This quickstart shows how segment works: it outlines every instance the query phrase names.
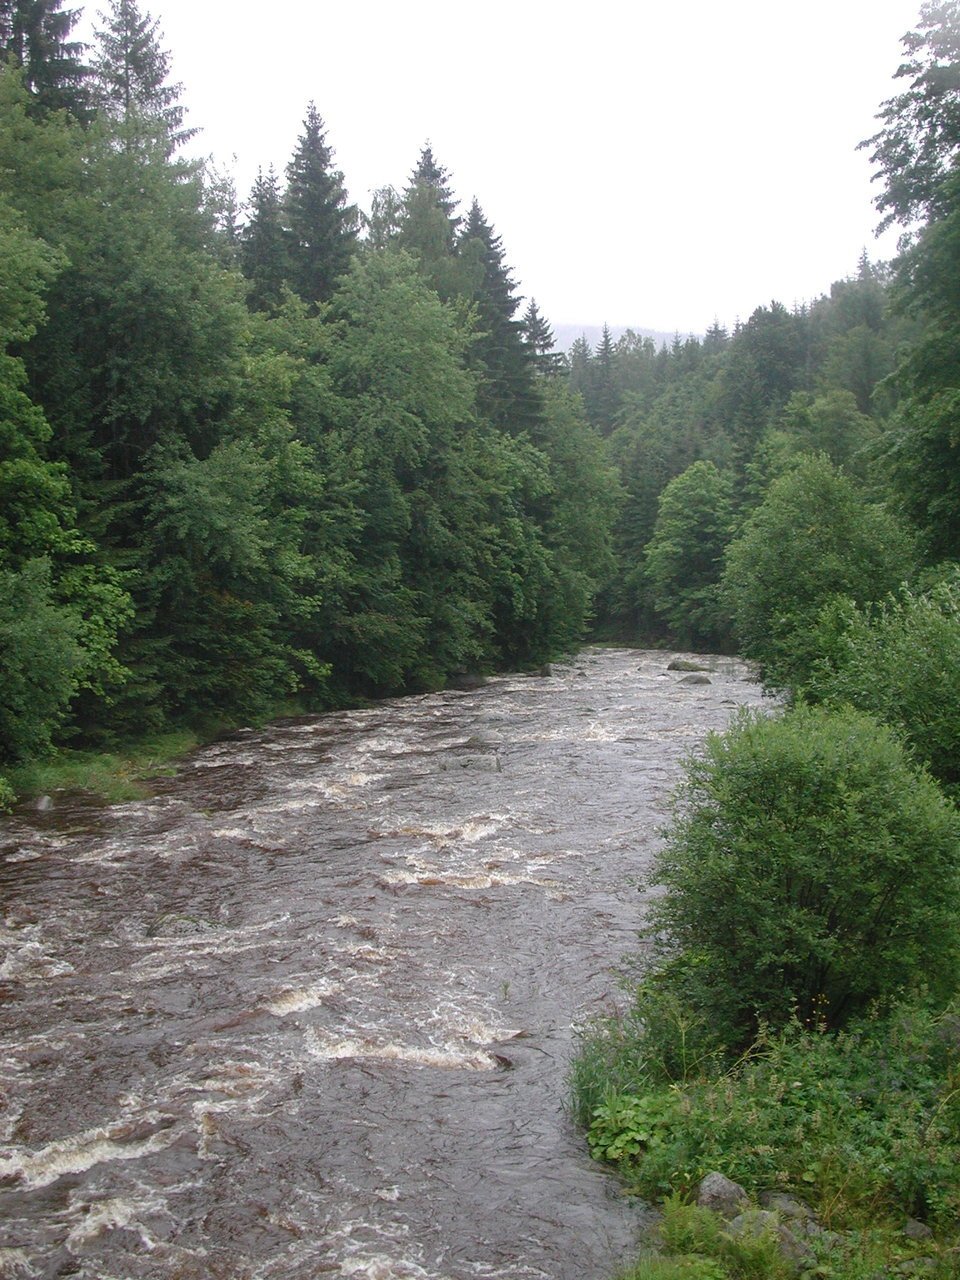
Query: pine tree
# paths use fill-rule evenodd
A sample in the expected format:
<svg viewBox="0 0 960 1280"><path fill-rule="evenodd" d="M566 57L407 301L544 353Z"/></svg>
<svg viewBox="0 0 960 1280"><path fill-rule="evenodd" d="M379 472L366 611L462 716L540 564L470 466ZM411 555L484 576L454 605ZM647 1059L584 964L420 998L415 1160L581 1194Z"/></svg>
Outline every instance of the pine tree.
<svg viewBox="0 0 960 1280"><path fill-rule="evenodd" d="M555 339L550 325L538 310L535 300L531 299L521 323L521 329L524 341L530 350L535 367L540 374L557 374L564 368L563 355L555 350Z"/></svg>
<svg viewBox="0 0 960 1280"><path fill-rule="evenodd" d="M240 256L241 270L249 282L248 303L254 310L271 311L280 305L290 274L288 251L288 241L283 228L281 199L277 176L272 167L265 173L259 171L248 202L248 220L240 235Z"/></svg>
<svg viewBox="0 0 960 1280"><path fill-rule="evenodd" d="M422 278L446 301L470 289L462 278L460 264L457 260L457 234L461 220L456 214L457 201L452 192L447 171L437 164L428 144L421 153L420 159L403 194L403 214L398 243L417 259Z"/></svg>
<svg viewBox="0 0 960 1280"><path fill-rule="evenodd" d="M494 424L515 433L536 428L541 416L541 405L535 382L530 348L523 341L521 323L513 318L519 304L510 270L505 264L501 239L487 222L478 201L474 200L461 235L460 255L465 268L472 273L474 284L471 296L478 313L478 337L472 348L471 355L481 374L479 401L481 408Z"/></svg>
<svg viewBox="0 0 960 1280"><path fill-rule="evenodd" d="M178 102L183 86L167 83L171 61L169 53L161 48L158 21L140 10L135 0L110 0L109 13L100 15L106 25L95 31L97 44L93 67L96 80L97 105L120 126L124 147L155 140L163 144L168 155L196 132L182 128L185 110Z"/></svg>
<svg viewBox="0 0 960 1280"><path fill-rule="evenodd" d="M357 237L359 218L356 206L348 204L342 173L332 167L334 152L326 143L324 123L311 101L304 122L304 130L287 171L288 185L284 200L285 224L288 230L291 285L303 300L309 303L323 302L331 297L337 281L348 268Z"/></svg>
<svg viewBox="0 0 960 1280"><path fill-rule="evenodd" d="M619 404L619 396L615 381L613 338L608 326L605 322L592 367L593 377L592 395L588 399L589 416L592 424L605 436L612 431Z"/></svg>
<svg viewBox="0 0 960 1280"><path fill-rule="evenodd" d="M456 234L460 227L462 220L456 215L457 201L450 187L450 176L447 170L436 162L429 141L422 150L417 165L412 173L405 194L407 200L419 187L429 187L435 203L442 211L448 222L450 230L450 247L452 248Z"/></svg>
<svg viewBox="0 0 960 1280"><path fill-rule="evenodd" d="M68 38L79 17L79 10L63 11L63 0L0 0L0 45L23 69L25 82L30 92L34 114L41 115L49 111L64 109L85 122L90 116L89 94L85 82L89 72L82 61L85 46Z"/></svg>

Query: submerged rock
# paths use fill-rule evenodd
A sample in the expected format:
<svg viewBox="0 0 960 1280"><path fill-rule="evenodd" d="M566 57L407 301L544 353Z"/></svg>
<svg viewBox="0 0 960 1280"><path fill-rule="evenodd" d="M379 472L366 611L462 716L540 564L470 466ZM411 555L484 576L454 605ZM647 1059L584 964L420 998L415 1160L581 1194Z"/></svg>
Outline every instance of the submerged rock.
<svg viewBox="0 0 960 1280"><path fill-rule="evenodd" d="M696 673L710 671L710 667L689 659L682 658L678 658L672 660L668 665L667 670L672 671Z"/></svg>
<svg viewBox="0 0 960 1280"><path fill-rule="evenodd" d="M684 676L680 682L685 685L712 685L711 679L705 674L696 673Z"/></svg>

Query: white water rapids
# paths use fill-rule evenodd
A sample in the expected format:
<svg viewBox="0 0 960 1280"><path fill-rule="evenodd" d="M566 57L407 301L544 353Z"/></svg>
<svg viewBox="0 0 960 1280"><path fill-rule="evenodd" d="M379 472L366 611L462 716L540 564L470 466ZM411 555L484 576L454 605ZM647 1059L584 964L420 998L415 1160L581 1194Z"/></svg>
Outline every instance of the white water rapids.
<svg viewBox="0 0 960 1280"><path fill-rule="evenodd" d="M147 801L110 808L58 797L51 812L21 811L0 826L0 1277L106 1280L313 1280L324 1275L384 1280L607 1280L629 1256L643 1212L589 1156L565 1105L575 1026L616 999L618 962L634 948L643 902L633 882L654 851L683 755L761 693L740 663L715 659L709 685L685 683L664 653L591 649L545 678L498 677L479 690L423 695L248 731L199 751Z"/></svg>

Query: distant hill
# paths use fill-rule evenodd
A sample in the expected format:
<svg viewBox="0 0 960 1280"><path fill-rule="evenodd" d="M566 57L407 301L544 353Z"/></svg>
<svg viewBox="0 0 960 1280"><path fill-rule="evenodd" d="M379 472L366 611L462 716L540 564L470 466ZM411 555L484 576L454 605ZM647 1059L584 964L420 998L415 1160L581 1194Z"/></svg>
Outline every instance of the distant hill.
<svg viewBox="0 0 960 1280"><path fill-rule="evenodd" d="M568 351L576 339L583 335L594 351L602 337L603 325L592 325L556 324L551 326L555 337L557 350ZM673 344L675 333L653 330L636 326L620 326L610 325L610 332L615 341L631 328L634 333L643 338L650 337L658 347ZM683 333L681 339L692 335Z"/></svg>

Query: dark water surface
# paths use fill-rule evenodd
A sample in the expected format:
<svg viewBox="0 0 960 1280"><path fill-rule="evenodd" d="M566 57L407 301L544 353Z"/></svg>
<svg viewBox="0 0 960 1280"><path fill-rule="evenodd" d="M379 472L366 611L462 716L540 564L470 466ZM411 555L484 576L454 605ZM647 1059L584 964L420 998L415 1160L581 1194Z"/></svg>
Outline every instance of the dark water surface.
<svg viewBox="0 0 960 1280"><path fill-rule="evenodd" d="M591 650L546 678L497 678L480 690L404 698L363 710L288 721L201 749L149 801L107 808L76 802L0 822L0 1276L210 1280L308 1280L329 1275L377 1280L606 1280L630 1252L642 1212L590 1158L563 1105L574 1025L605 1006L616 989L614 966L632 948L642 902L629 881L648 863L682 755L760 693L740 664L717 659L711 685L685 684L662 653Z"/></svg>

